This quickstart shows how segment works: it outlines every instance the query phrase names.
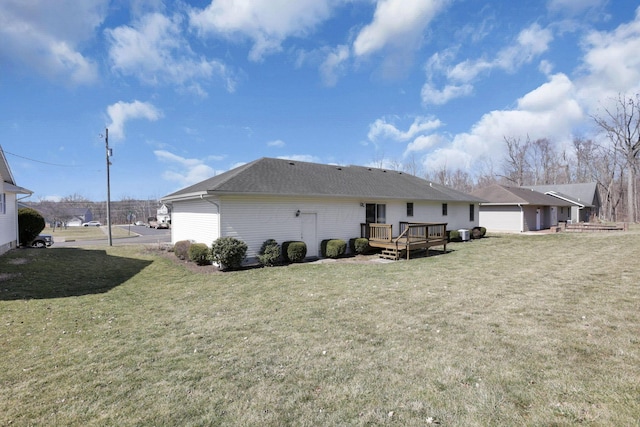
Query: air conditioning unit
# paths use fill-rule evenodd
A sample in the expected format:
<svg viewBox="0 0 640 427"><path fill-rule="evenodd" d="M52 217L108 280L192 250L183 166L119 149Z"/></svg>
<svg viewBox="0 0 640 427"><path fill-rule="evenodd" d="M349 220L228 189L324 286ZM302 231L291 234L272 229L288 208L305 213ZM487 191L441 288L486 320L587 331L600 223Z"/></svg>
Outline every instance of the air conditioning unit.
<svg viewBox="0 0 640 427"><path fill-rule="evenodd" d="M459 229L458 231L461 239L463 242L471 240L470 239L470 231L467 229Z"/></svg>

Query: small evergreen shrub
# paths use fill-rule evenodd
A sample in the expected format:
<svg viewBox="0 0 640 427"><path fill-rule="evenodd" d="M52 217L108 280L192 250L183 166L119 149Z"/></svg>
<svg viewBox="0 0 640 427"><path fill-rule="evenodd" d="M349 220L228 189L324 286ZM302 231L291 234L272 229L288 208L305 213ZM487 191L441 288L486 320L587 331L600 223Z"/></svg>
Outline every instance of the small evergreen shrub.
<svg viewBox="0 0 640 427"><path fill-rule="evenodd" d="M356 254L364 254L368 253L371 249L369 245L368 239L364 238L353 238L349 240L349 246L351 253Z"/></svg>
<svg viewBox="0 0 640 427"><path fill-rule="evenodd" d="M21 245L27 245L38 236L45 227L45 220L39 212L31 208L18 208L18 217L19 239Z"/></svg>
<svg viewBox="0 0 640 427"><path fill-rule="evenodd" d="M286 261L291 262L302 262L306 256L307 251L307 247L305 243L301 241L288 241L282 243L282 254Z"/></svg>
<svg viewBox="0 0 640 427"><path fill-rule="evenodd" d="M280 247L277 242L273 239L267 239L262 245L259 252L258 257L259 262L264 266L272 266L278 263L281 256L281 252Z"/></svg>
<svg viewBox="0 0 640 427"><path fill-rule="evenodd" d="M207 245L202 243L194 243L189 246L188 253L188 257L190 261L194 262L199 265L205 265L210 264L209 253L209 249Z"/></svg>
<svg viewBox="0 0 640 427"><path fill-rule="evenodd" d="M326 252L325 257L333 258L337 258L343 255L346 251L346 241L339 239L332 239L327 242L325 252Z"/></svg>
<svg viewBox="0 0 640 427"><path fill-rule="evenodd" d="M471 238L474 239L479 239L482 237L480 227L474 227L471 231Z"/></svg>
<svg viewBox="0 0 640 427"><path fill-rule="evenodd" d="M448 231L449 239L448 237L449 242L459 242L461 241L461 237L459 231L457 230L450 230Z"/></svg>
<svg viewBox="0 0 640 427"><path fill-rule="evenodd" d="M187 260L189 255L189 249L192 244L192 242L188 240L183 240L175 243L174 248L174 253L178 259L183 260Z"/></svg>
<svg viewBox="0 0 640 427"><path fill-rule="evenodd" d="M484 227L480 227L481 233L481 237L484 237L486 235L487 229Z"/></svg>
<svg viewBox="0 0 640 427"><path fill-rule="evenodd" d="M212 261L219 265L222 269L237 269L241 267L242 263L245 259L248 247L244 242L232 237L223 237L217 239L212 243L210 255Z"/></svg>

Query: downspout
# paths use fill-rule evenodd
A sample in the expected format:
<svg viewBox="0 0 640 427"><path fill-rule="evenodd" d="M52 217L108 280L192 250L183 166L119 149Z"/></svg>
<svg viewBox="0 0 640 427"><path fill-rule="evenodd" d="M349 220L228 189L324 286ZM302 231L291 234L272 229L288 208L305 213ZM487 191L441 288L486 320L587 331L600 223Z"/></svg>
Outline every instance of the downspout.
<svg viewBox="0 0 640 427"><path fill-rule="evenodd" d="M205 201L215 206L216 206L217 210L218 218L218 228L217 233L218 237L222 237L221 234L221 222L220 209L220 205L217 203L209 199L205 199L204 195L200 195L201 200Z"/></svg>
<svg viewBox="0 0 640 427"><path fill-rule="evenodd" d="M521 233L524 232L524 210L522 204L518 203L518 207L520 208L521 216L521 229L520 231Z"/></svg>

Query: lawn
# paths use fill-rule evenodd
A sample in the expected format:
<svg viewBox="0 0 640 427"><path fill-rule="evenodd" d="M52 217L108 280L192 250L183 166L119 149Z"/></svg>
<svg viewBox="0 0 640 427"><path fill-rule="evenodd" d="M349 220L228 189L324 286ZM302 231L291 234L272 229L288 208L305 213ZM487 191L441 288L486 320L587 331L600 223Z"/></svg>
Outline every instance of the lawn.
<svg viewBox="0 0 640 427"><path fill-rule="evenodd" d="M60 248L14 250L0 257L0 425L262 425L394 425L413 426L558 425L626 426L640 424L640 231L531 236L493 235L477 241L449 245L447 254L390 263L340 263L303 264L223 273L196 273L151 248L128 245L88 249Z"/></svg>
<svg viewBox="0 0 640 427"><path fill-rule="evenodd" d="M106 226L98 227L93 226L91 227L75 226L65 228L59 227L55 228L47 227L41 232L44 234L52 234L54 241L54 246L56 241L76 241L99 240L108 240L108 230ZM115 239L119 238L130 237L132 233L135 234L136 226L130 226L129 228L125 229L118 226L112 225L112 238Z"/></svg>

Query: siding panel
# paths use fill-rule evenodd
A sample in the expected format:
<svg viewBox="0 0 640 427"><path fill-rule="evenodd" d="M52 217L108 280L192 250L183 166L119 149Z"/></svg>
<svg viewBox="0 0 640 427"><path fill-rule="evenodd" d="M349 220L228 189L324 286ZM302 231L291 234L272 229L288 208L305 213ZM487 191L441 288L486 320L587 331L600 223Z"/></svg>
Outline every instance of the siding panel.
<svg viewBox="0 0 640 427"><path fill-rule="evenodd" d="M183 240L192 240L199 243L203 243L209 246L219 237L219 216L217 206L205 200L191 200L187 201L173 202L171 233L172 243Z"/></svg>

